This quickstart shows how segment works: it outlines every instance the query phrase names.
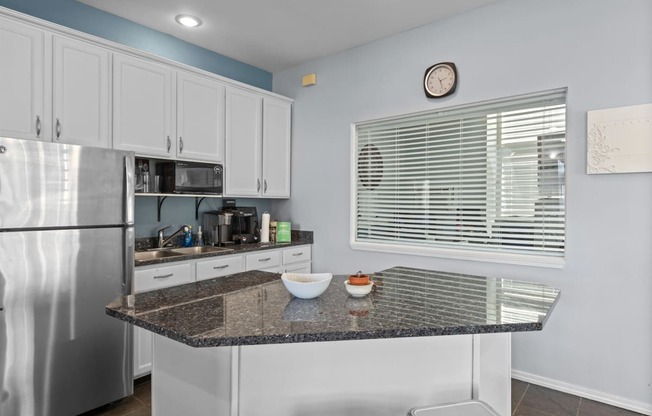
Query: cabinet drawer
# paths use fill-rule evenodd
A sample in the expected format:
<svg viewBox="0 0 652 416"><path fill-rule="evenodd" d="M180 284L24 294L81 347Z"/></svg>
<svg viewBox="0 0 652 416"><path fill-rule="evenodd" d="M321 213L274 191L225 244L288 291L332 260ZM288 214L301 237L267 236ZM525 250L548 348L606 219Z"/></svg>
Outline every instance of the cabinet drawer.
<svg viewBox="0 0 652 416"><path fill-rule="evenodd" d="M283 250L283 264L285 265L295 263L303 262L311 260L311 246L299 246L301 247L292 248Z"/></svg>
<svg viewBox="0 0 652 416"><path fill-rule="evenodd" d="M196 275L197 281L218 277L241 272L244 271L244 256L240 255L235 256L226 256L215 259L204 261L198 261L196 265Z"/></svg>
<svg viewBox="0 0 652 416"><path fill-rule="evenodd" d="M136 293L153 290L192 282L194 280L191 271L191 263L178 264L180 265L165 266L149 269L135 271L135 289Z"/></svg>
<svg viewBox="0 0 652 416"><path fill-rule="evenodd" d="M268 251L264 251L257 253L248 254L246 257L246 271L257 270L268 269L281 265L281 252L278 250L270 250Z"/></svg>
<svg viewBox="0 0 652 416"><path fill-rule="evenodd" d="M284 271L287 273L303 273L307 274L311 273L311 264L310 262L306 262L304 263L298 263L290 265L284 267Z"/></svg>

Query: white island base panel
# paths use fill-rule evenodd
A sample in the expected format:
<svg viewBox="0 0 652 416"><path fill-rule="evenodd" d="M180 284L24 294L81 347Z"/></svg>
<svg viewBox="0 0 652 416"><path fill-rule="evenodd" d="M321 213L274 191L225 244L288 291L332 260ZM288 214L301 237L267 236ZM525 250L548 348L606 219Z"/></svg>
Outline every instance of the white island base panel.
<svg viewBox="0 0 652 416"><path fill-rule="evenodd" d="M152 415L159 416L195 415L200 416L404 416L411 408L472 399L483 400L503 416L511 415L511 353L509 333L486 334L284 344L227 347L195 348L155 334L152 376Z"/></svg>

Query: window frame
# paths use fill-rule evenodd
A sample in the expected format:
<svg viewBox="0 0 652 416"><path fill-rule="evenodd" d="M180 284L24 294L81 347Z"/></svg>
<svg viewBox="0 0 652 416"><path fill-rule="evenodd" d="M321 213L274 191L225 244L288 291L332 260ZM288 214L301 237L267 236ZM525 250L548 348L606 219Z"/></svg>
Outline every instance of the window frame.
<svg viewBox="0 0 652 416"><path fill-rule="evenodd" d="M375 119L355 122L350 125L350 227L350 245L352 249L357 250L383 253L415 255L460 260L466 260L540 267L551 268L563 268L566 262L567 250L567 206L564 207L564 250L562 256L550 256L528 253L522 253L475 250L471 248L461 248L426 246L403 244L399 242L382 242L356 241L358 226L357 222L358 186L358 150L357 129L359 125L367 125L373 123L381 123L408 117L417 117L440 111L452 111L471 106L479 106L491 103L542 95L547 93L564 92L566 96L565 104L565 114L566 124L565 133L567 138L568 130L568 100L567 87L559 89L515 96L481 102L428 110L420 112L397 115ZM563 182L564 188L564 200L566 197L567 177L565 173ZM568 162L567 145L565 163ZM568 172L567 165L564 170Z"/></svg>

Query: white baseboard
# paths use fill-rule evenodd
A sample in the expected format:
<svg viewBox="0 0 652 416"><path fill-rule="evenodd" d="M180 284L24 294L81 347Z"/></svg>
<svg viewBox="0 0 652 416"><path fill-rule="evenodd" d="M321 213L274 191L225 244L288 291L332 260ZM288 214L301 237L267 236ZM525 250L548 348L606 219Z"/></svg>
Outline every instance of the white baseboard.
<svg viewBox="0 0 652 416"><path fill-rule="evenodd" d="M512 378L574 395L599 402L647 415L652 415L652 404L635 401L621 397L612 395L598 391L548 378L516 370L512 370Z"/></svg>

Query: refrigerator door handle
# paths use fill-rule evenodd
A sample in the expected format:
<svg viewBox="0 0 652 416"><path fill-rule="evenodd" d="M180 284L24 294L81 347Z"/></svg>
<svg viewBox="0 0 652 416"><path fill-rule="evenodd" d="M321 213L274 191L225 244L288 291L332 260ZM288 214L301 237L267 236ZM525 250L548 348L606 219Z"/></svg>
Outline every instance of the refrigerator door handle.
<svg viewBox="0 0 652 416"><path fill-rule="evenodd" d="M126 225L134 225L134 176L135 172L133 155L129 156L124 156L124 163L125 170L124 181L124 221Z"/></svg>
<svg viewBox="0 0 652 416"><path fill-rule="evenodd" d="M124 275L123 284L123 296L127 297L127 307L134 307L135 295L134 287L135 283L134 274L134 248L133 244L134 240L134 227L126 227L124 230L124 252L123 277Z"/></svg>

